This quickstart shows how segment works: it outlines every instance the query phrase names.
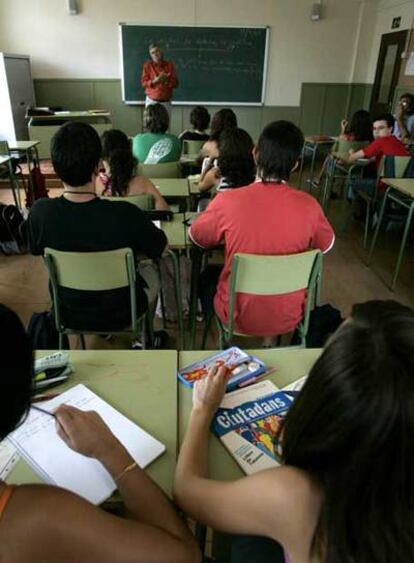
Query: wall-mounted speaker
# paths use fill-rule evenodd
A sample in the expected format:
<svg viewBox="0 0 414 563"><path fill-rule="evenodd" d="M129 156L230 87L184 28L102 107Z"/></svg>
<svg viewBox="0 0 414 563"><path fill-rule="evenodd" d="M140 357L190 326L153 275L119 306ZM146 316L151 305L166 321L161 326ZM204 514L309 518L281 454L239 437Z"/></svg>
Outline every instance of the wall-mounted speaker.
<svg viewBox="0 0 414 563"><path fill-rule="evenodd" d="M79 12L78 1L76 0L67 0L67 5L68 11L70 15L77 15Z"/></svg>
<svg viewBox="0 0 414 563"><path fill-rule="evenodd" d="M322 19L322 5L319 1L318 3L314 3L312 4L311 15L311 20L314 21L320 21L318 20Z"/></svg>

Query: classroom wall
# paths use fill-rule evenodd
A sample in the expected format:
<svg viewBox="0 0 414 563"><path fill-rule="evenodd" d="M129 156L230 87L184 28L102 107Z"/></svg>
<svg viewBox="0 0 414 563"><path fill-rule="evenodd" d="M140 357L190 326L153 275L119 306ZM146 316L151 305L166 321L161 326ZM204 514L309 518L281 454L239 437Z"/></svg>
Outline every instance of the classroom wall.
<svg viewBox="0 0 414 563"><path fill-rule="evenodd" d="M382 35L396 31L411 29L414 21L414 0L368 0L365 5L364 30L358 45L358 60L352 80L358 81L365 77L364 82L373 83L375 78L375 73ZM392 20L396 17L401 17L401 24L399 28L394 30L392 28Z"/></svg>
<svg viewBox="0 0 414 563"><path fill-rule="evenodd" d="M0 49L11 52L27 53L32 56L34 78L112 79L120 77L118 22L131 21L142 23L248 25L269 25L271 29L270 53L265 105L270 106L299 106L302 82L337 83L349 82L352 66L361 8L364 0L323 0L324 19L312 23L310 16L312 2L308 0L262 0L255 2L248 0L140 0L79 0L82 12L74 17L67 14L67 0L0 0Z"/></svg>

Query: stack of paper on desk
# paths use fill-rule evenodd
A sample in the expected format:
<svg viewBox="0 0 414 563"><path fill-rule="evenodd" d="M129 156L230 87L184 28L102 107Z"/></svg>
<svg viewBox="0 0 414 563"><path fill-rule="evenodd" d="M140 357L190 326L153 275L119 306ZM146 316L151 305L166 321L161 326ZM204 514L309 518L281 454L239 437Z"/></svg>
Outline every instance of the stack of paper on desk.
<svg viewBox="0 0 414 563"><path fill-rule="evenodd" d="M21 455L34 470L47 482L64 488L76 493L95 504L101 503L113 493L117 487L110 475L98 461L81 455L71 450L56 433L55 418L32 409L25 423L11 434L10 439ZM145 467L165 451L165 446L104 401L83 385L79 384L55 398L42 404L42 409L52 412L61 404L68 404L83 410L93 410L99 413L102 418L140 467Z"/></svg>

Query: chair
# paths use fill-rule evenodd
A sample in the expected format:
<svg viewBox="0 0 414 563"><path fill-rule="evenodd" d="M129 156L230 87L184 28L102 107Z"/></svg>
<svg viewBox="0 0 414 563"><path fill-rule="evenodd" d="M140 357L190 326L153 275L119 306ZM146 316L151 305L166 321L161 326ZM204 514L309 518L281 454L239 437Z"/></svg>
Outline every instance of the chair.
<svg viewBox="0 0 414 563"><path fill-rule="evenodd" d="M136 337L141 331L143 347L146 343L146 329L151 342L152 340L152 319L148 310L138 318L136 311L136 276L134 255L131 249L127 248L100 252L64 252L45 247L44 259L49 273L53 299L53 309L56 327L59 333L59 349L63 348L63 334L80 334L82 346L85 350L84 334L130 334ZM131 319L130 325L121 330L89 330L86 320L84 329L73 329L67 325L62 315L60 298L58 288L61 287L75 290L92 291L106 291L121 288L129 287Z"/></svg>
<svg viewBox="0 0 414 563"><path fill-rule="evenodd" d="M155 206L154 197L150 194L138 194L140 195L120 196L114 196L108 197L104 196L101 198L110 201L125 201L135 205L142 210L146 211L153 210Z"/></svg>
<svg viewBox="0 0 414 563"><path fill-rule="evenodd" d="M326 213L331 193L332 187L335 180L340 179L345 181L344 192L346 193L349 182L352 177L362 174L363 169L367 164L360 161L352 164L348 164L341 159L341 155L344 155L344 161L352 149L355 153L368 145L369 141L350 141L338 139L334 144L325 164L325 180L322 191L321 200L321 205Z"/></svg>
<svg viewBox="0 0 414 563"><path fill-rule="evenodd" d="M181 156L187 159L193 159L195 160L198 156L203 145L204 145L205 141L195 140L183 140L182 150L182 154Z"/></svg>
<svg viewBox="0 0 414 563"><path fill-rule="evenodd" d="M145 176L149 178L179 178L181 169L179 162L168 162L164 163L150 164L146 164L138 163L138 171L139 175Z"/></svg>
<svg viewBox="0 0 414 563"><path fill-rule="evenodd" d="M394 291L399 272L406 243L412 221L414 210L414 200L412 195L408 195L395 189L390 185L386 191L382 200L378 219L373 237L367 262L370 266L378 236L386 211L387 203L391 202L398 205L399 207L407 210L404 229L397 260L390 289ZM393 156L387 156L383 158L381 169L381 177L393 179L414 178L414 157L410 156Z"/></svg>
<svg viewBox="0 0 414 563"><path fill-rule="evenodd" d="M287 255L271 256L236 253L233 257L230 280L229 297L228 322L226 326L217 316L216 318L219 331L221 349L231 342L233 335L249 336L234 331L234 317L236 297L237 293L246 293L256 295L281 295L304 289L306 289L305 312L302 320L297 328L301 342L300 347L305 347L311 309L319 300L319 290L322 271L322 254L320 250L309 250L302 253Z"/></svg>
<svg viewBox="0 0 414 563"><path fill-rule="evenodd" d="M408 168L413 157L409 156L394 156L388 155L383 157L378 172L376 186L374 192L370 194L363 190L355 189L355 194L365 201L366 207L364 231L363 248L367 248L368 237L368 233L372 218L372 213L378 198L378 186L382 178L403 178ZM345 230L350 218L352 212L352 208L343 229Z"/></svg>

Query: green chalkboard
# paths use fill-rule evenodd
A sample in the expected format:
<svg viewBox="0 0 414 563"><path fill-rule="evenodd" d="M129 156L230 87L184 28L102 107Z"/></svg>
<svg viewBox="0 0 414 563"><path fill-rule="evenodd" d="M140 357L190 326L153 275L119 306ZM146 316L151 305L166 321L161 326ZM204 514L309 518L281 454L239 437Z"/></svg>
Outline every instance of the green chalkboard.
<svg viewBox="0 0 414 563"><path fill-rule="evenodd" d="M140 83L142 64L149 58L148 47L151 43L158 43L162 46L165 58L174 61L179 79L179 86L174 93L173 101L179 103L192 103L258 105L262 104L266 71L268 27L249 27L245 28L233 27L155 26L147 25L120 24L121 36L121 50L123 78L123 100L127 103L140 103L146 98Z"/></svg>

